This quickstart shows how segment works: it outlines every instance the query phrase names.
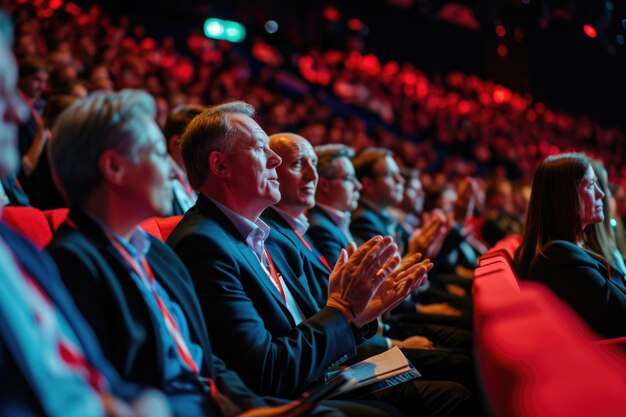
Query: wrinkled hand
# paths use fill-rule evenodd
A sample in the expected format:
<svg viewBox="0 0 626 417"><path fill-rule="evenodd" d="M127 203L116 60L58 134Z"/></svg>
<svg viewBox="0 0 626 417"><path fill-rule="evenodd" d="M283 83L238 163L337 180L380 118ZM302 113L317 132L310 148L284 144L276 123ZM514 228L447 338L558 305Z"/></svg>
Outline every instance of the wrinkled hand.
<svg viewBox="0 0 626 417"><path fill-rule="evenodd" d="M360 316L372 299L385 279L395 270L400 261L397 255L397 248L391 237L375 236L356 250L352 243L347 250L343 250L329 278L329 293L327 306L333 307L341 311L349 322Z"/></svg>
<svg viewBox="0 0 626 417"><path fill-rule="evenodd" d="M447 303L437 303L428 305L416 304L416 311L420 313L427 314L439 315L459 317L463 314L461 311L451 306Z"/></svg>
<svg viewBox="0 0 626 417"><path fill-rule="evenodd" d="M306 404L296 400L284 405L269 407L262 407L249 410L238 415L238 417L294 417L306 414L314 408L316 404Z"/></svg>
<svg viewBox="0 0 626 417"><path fill-rule="evenodd" d="M425 337L421 336L412 336L403 340L392 340L393 346L397 346L401 348L416 349L431 350L435 350L432 341Z"/></svg>
<svg viewBox="0 0 626 417"><path fill-rule="evenodd" d="M401 261L399 266L387 274L389 277L380 286L371 301L358 317L355 318L354 323L357 327L361 327L367 323L375 319L387 311L391 310L399 304L424 282L427 276L427 272L434 266L429 259L418 262L422 255L418 253L413 255L406 257ZM400 258L397 254L395 258Z"/></svg>

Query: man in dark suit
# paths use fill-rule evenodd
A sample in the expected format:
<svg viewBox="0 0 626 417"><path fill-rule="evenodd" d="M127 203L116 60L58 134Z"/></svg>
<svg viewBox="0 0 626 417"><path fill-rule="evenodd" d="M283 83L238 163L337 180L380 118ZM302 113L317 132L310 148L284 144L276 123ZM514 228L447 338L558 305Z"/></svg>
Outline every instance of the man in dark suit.
<svg viewBox="0 0 626 417"><path fill-rule="evenodd" d="M406 273L418 283L425 277L426 264L406 263L396 270L395 246L388 246L389 238L374 237L348 258L342 253L329 279L329 295L321 310L311 295L308 276L299 251L283 235L268 227L259 217L266 208L280 200L276 169L282 161L269 147L269 138L252 118L254 109L245 103L235 102L213 107L192 121L183 136L181 150L191 184L201 192L197 205L188 211L168 240L190 271L210 330L227 336L214 342L215 351L253 387L264 392L292 397L317 380L335 363L353 355L370 328L373 333L377 328L368 323L402 298L405 293L398 285L400 276ZM403 412L431 414L459 411L458 405L468 399L464 392L450 404L439 401L432 387L409 385L389 394L393 404L401 406ZM383 280L388 297L381 297L380 289L364 286L384 263L389 276ZM339 288L349 282L352 287L349 291ZM367 302L373 294L376 301ZM301 190L308 195L312 190Z"/></svg>
<svg viewBox="0 0 626 417"><path fill-rule="evenodd" d="M310 226L307 232L317 247L331 264L335 262L341 250L355 240L350 231L351 211L357 208L362 186L355 174L354 167L351 161L355 153L353 149L341 144L329 144L316 147L315 152L318 159L317 168L319 179L315 197L316 205L309 210L307 214Z"/></svg>
<svg viewBox="0 0 626 417"><path fill-rule="evenodd" d="M425 226L423 230L430 230L432 238L424 239L422 233L414 233L410 234L402 227L396 221L387 210L402 200L405 181L391 151L383 148L368 148L361 152L353 161L356 175L363 187L358 207L352 214L350 229L357 242L361 242L373 236L384 232L393 235L404 256L417 252L428 252L438 233L436 228L429 229ZM421 320L441 324L471 328L471 307L467 307L467 303L461 302L453 306L446 302L423 302L421 296L415 304L404 303L402 307L409 315L419 314ZM433 225L441 227L441 223Z"/></svg>
<svg viewBox="0 0 626 417"><path fill-rule="evenodd" d="M50 416L67 416L88 417L105 415L114 417L129 416L169 416L168 408L160 394L153 392L140 394L140 387L123 382L105 359L91 330L78 311L66 291L50 258L44 253L40 253L29 241L0 222L0 376L0 415L15 417ZM10 33L8 17L0 10L0 87L0 178L5 178L16 169L19 159L16 143L17 124L26 118L27 110L18 98L16 91L16 69L7 38Z"/></svg>
<svg viewBox="0 0 626 417"><path fill-rule="evenodd" d="M312 294L315 298L319 286L323 298L317 302L322 306L327 295L326 288L331 269L328 263L316 248L314 243L307 236L308 222L304 212L315 204L316 189L319 180L316 167L319 163L317 155L308 141L302 136L292 133L279 133L270 136L270 148L281 157L282 163L277 168L281 197L280 201L265 211L261 217L273 230L279 232L304 254L303 264L310 267L311 272L307 273ZM473 386L473 364L467 352L451 352L447 349L433 350L433 344L427 337L409 333L401 339L391 339L378 334L359 348L357 358L367 357L382 352L393 346L403 347L403 352L418 368L426 380L450 380ZM343 195L350 195L344 190L335 190L335 199L339 204L334 203L328 199L329 207L334 210L347 200ZM422 326L428 332L440 335L445 330L434 326ZM340 167L337 171L341 175L346 175L344 170Z"/></svg>
<svg viewBox="0 0 626 417"><path fill-rule="evenodd" d="M154 121L154 101L146 92L125 90L114 94L97 93L69 107L57 121L50 147L51 167L71 207L68 220L61 228L48 249L60 268L61 275L81 312L94 329L106 355L122 375L130 380L164 390L176 416L228 416L241 414L253 417L267 402L246 387L237 374L227 369L222 361L213 355L202 313L189 276L183 264L165 244L141 231L137 225L148 217L166 214L171 208L171 181L172 173L163 136ZM283 406L262 413L278 416L285 412Z"/></svg>

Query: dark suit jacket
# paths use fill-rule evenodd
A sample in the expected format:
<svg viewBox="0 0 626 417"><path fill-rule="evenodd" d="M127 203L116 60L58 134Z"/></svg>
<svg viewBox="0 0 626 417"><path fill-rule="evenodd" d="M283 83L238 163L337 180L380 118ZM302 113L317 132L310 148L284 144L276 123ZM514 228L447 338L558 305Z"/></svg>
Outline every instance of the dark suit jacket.
<svg viewBox="0 0 626 417"><path fill-rule="evenodd" d="M308 282L302 267L301 256L285 238L275 231L271 231L265 245L278 271L283 277L306 319L297 326L273 283L268 278L256 257L232 222L205 195L200 195L197 204L188 211L170 236L168 242L178 254L190 271L211 333L221 336L213 340L214 349L255 391L265 394L292 398L319 378L336 361L354 354L357 346L362 340L362 335L351 327L339 311L329 307L319 310L314 299L309 294Z"/></svg>
<svg viewBox="0 0 626 417"><path fill-rule="evenodd" d="M347 247L350 243L333 220L325 210L316 206L309 210L307 214L310 224L307 235L310 236L318 250L323 254L331 265L334 265L339 258L342 249Z"/></svg>
<svg viewBox="0 0 626 417"><path fill-rule="evenodd" d="M28 197L22 188L18 184L14 175L9 177L0 179L3 188L9 200L9 206L29 206L31 205Z"/></svg>
<svg viewBox="0 0 626 417"><path fill-rule="evenodd" d="M404 255L408 248L409 234L388 214L384 214L375 210L366 204L360 202L358 207L352 214L350 229L359 246L376 235L381 235L383 236L391 234L399 248L399 252Z"/></svg>
<svg viewBox="0 0 626 417"><path fill-rule="evenodd" d="M286 220L277 212L273 208L267 208L261 217L268 225L272 230L278 232L283 236L297 248L303 256L302 261L305 268L305 274L308 280L309 288L311 294L320 308L326 304L328 296L328 279L330 272L327 267L323 264L319 257L320 253L315 247L306 234L302 236L310 246L312 250L310 250L306 247Z"/></svg>
<svg viewBox="0 0 626 417"><path fill-rule="evenodd" d="M41 287L67 321L77 337L80 345L89 362L101 372L109 382L114 394L128 401L139 393L139 387L122 381L103 355L95 335L83 318L65 289L54 264L45 252L40 252L25 238L0 223L0 237L9 247L22 266ZM0 385L0 415L14 416L45 415L32 388L31 375L24 371L26 369L20 346L16 344L16 340L4 318L0 314Z"/></svg>
<svg viewBox="0 0 626 417"><path fill-rule="evenodd" d="M94 221L79 210L72 209L69 216L76 224L77 230L64 223L47 249L60 267L61 275L80 310L94 329L105 354L122 375L129 380L160 388L165 387L162 345L159 336L159 328L134 281L126 268L122 257ZM226 394L243 409L264 405L264 401L252 393L234 372L227 370L223 362L213 355L201 309L196 298L191 280L183 264L167 246L154 237L150 237L151 246L147 258L157 280L184 312L194 342L200 345L204 353L201 374L215 379L219 389Z"/></svg>
<svg viewBox="0 0 626 417"><path fill-rule="evenodd" d="M528 273L530 279L538 281L546 285L573 308L596 332L607 337L615 337L626 336L626 289L623 276L613 270L609 280L609 272L602 259L569 242L559 240L548 242L542 249L543 255L535 256L531 262Z"/></svg>

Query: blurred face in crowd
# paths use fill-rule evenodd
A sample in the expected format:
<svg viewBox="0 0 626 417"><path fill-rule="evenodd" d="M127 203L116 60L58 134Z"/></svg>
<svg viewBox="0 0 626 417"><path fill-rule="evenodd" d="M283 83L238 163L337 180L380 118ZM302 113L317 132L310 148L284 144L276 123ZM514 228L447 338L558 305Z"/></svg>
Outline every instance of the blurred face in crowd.
<svg viewBox="0 0 626 417"><path fill-rule="evenodd" d="M385 208L398 203L402 200L404 189L404 179L401 175L397 164L391 156L387 156L378 160L373 167L374 173L374 177L363 177L363 191L366 198L381 207Z"/></svg>
<svg viewBox="0 0 626 417"><path fill-rule="evenodd" d="M173 195L171 181L175 175L169 159L165 140L160 130L154 121L146 116L144 121L145 133L137 150L132 157L124 158L127 178L120 192L127 196L136 200L134 206L143 217L166 216L171 212Z"/></svg>
<svg viewBox="0 0 626 417"><path fill-rule="evenodd" d="M330 177L321 177L319 187L323 188L323 191L329 204L336 210L347 212L356 209L360 196L360 192L362 185L356 177L354 167L350 159L346 157L341 157L335 159L332 163L334 174Z"/></svg>
<svg viewBox="0 0 626 417"><path fill-rule="evenodd" d="M590 166L585 175L578 185L578 193L580 198L581 204L582 217L581 222L584 227L591 224L602 222L604 219L603 204L602 200L604 194L598 185L596 177L593 170Z"/></svg>
<svg viewBox="0 0 626 417"><path fill-rule="evenodd" d="M417 178L412 178L407 182L405 183L404 192L403 206L408 210L414 213L420 213L423 211L425 194L420 180Z"/></svg>
<svg viewBox="0 0 626 417"><path fill-rule="evenodd" d="M269 138L260 126L251 118L242 114L231 114L231 122L241 125L248 134L240 134L235 138L236 142L232 151L223 153L224 175L228 177L231 193L235 200L233 203L239 208L239 212L258 212L257 216L266 208L278 202L281 197L276 169L281 163L281 159L269 146Z"/></svg>
<svg viewBox="0 0 626 417"><path fill-rule="evenodd" d="M40 70L35 73L21 79L19 83L21 89L29 98L34 99L39 99L43 93L46 87L48 80L48 72L44 70Z"/></svg>
<svg viewBox="0 0 626 417"><path fill-rule="evenodd" d="M287 206L295 210L303 212L315 205L315 194L318 181L318 176L316 168L317 164L317 157L310 143L304 138L298 135L290 134L280 134L280 146L272 146L282 160L282 164L276 168L280 185L280 201L279 205L282 209Z"/></svg>
<svg viewBox="0 0 626 417"><path fill-rule="evenodd" d="M6 41L0 31L0 75L0 178L15 172L17 168L19 160L19 156L17 146L17 125L25 120L27 116L27 109L20 99L16 91L17 73L15 61Z"/></svg>

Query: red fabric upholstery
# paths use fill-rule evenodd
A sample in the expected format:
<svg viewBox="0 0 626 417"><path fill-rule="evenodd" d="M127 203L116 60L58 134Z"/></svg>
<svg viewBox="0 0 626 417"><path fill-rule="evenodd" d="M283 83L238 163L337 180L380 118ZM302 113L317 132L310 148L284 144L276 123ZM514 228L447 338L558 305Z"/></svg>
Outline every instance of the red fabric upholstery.
<svg viewBox="0 0 626 417"><path fill-rule="evenodd" d="M46 218L53 233L60 227L60 225L64 223L68 216L69 212L69 208L58 208L60 209L55 209L43 211L43 213Z"/></svg>
<svg viewBox="0 0 626 417"><path fill-rule="evenodd" d="M499 313L491 316L481 335L477 335L477 354L488 399L494 416L521 417L539 416L546 417L579 417L597 416L610 417L624 415L626 404L626 362L623 356L614 349L593 343L596 337L573 311L548 290L536 283L522 283L522 291Z"/></svg>
<svg viewBox="0 0 626 417"><path fill-rule="evenodd" d="M157 219L156 217L152 217L150 218L145 220L139 224L139 228L140 226L144 231L153 236L161 240L161 241L165 241L164 240L161 234L160 229L157 223Z"/></svg>
<svg viewBox="0 0 626 417"><path fill-rule="evenodd" d="M38 248L42 249L52 240L52 232L48 222L42 211L32 207L4 207L2 210L2 220L8 225L31 240Z"/></svg>
<svg viewBox="0 0 626 417"><path fill-rule="evenodd" d="M497 242L493 247L482 256L479 261L479 265L483 265L491 262L494 256L504 256L512 263L515 255L515 251L520 244L522 239L521 235L511 235Z"/></svg>
<svg viewBox="0 0 626 417"><path fill-rule="evenodd" d="M176 215L178 216L173 216L161 218L156 218L156 222L158 226L163 240L167 240L167 239L173 230L183 217L182 215Z"/></svg>

